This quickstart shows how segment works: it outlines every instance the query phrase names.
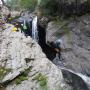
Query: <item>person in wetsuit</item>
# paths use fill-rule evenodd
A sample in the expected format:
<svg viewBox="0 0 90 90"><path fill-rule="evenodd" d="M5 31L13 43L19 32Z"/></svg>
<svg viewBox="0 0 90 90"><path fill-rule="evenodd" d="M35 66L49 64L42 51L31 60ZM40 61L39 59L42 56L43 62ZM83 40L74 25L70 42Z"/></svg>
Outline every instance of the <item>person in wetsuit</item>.
<svg viewBox="0 0 90 90"><path fill-rule="evenodd" d="M57 54L58 54L59 59L62 60L61 52L62 50L62 40L60 39L56 40L55 42L51 42L50 44L53 49L56 53Z"/></svg>

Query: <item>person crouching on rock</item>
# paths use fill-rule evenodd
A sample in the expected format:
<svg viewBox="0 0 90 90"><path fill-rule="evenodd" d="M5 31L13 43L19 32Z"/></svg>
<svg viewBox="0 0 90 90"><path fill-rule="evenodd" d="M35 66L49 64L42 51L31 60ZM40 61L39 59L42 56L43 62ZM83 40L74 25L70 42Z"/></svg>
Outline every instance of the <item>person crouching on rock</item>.
<svg viewBox="0 0 90 90"><path fill-rule="evenodd" d="M59 39L55 41L55 45L56 45L55 51L56 51L60 60L63 60L61 53L63 49L63 43L61 39Z"/></svg>
<svg viewBox="0 0 90 90"><path fill-rule="evenodd" d="M62 45L62 41L63 40L59 39L54 42L52 42L50 43L57 55L58 55L59 59L59 60L63 60L61 53L61 52L63 49Z"/></svg>
<svg viewBox="0 0 90 90"><path fill-rule="evenodd" d="M19 22L16 21L13 23L14 27L12 31L15 31L16 32L20 30L20 26Z"/></svg>
<svg viewBox="0 0 90 90"><path fill-rule="evenodd" d="M28 28L26 22L26 20L24 20L20 25L21 33L24 33L27 38L28 34L27 31L28 33Z"/></svg>

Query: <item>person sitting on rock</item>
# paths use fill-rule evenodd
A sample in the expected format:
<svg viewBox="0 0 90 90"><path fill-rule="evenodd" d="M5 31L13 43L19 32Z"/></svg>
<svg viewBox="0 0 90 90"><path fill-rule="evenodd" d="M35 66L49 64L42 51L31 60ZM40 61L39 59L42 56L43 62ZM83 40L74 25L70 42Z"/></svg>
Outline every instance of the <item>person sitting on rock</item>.
<svg viewBox="0 0 90 90"><path fill-rule="evenodd" d="M23 32L27 38L28 34L28 29L27 24L25 19L24 21L19 24L21 30L21 34Z"/></svg>

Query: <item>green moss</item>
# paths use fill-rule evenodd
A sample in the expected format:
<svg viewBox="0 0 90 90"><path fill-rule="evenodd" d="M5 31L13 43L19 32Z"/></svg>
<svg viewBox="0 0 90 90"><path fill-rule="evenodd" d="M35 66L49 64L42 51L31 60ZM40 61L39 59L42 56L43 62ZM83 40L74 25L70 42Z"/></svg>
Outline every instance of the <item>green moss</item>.
<svg viewBox="0 0 90 90"><path fill-rule="evenodd" d="M64 34L65 34L69 35L70 33L70 32L69 28L65 25L63 26L62 27L59 32L59 29L55 34L55 36L59 37L63 35Z"/></svg>
<svg viewBox="0 0 90 90"><path fill-rule="evenodd" d="M64 31L64 33L69 34L70 30L69 30L68 26L64 25L66 26L63 26L62 28Z"/></svg>
<svg viewBox="0 0 90 90"><path fill-rule="evenodd" d="M65 24L65 20L61 19L58 15L57 17L53 17L54 23L59 26L63 26Z"/></svg>
<svg viewBox="0 0 90 90"><path fill-rule="evenodd" d="M44 74L43 76L41 73L37 75L34 79L35 80L37 80L41 88L41 90L49 90L48 86L47 85L47 78Z"/></svg>
<svg viewBox="0 0 90 90"><path fill-rule="evenodd" d="M22 75L18 77L15 81L15 82L18 86L19 83L20 85L22 81L28 80L28 78L29 77L25 76Z"/></svg>
<svg viewBox="0 0 90 90"><path fill-rule="evenodd" d="M0 67L0 80L2 80L6 74L8 74L11 70L11 69L3 67Z"/></svg>
<svg viewBox="0 0 90 90"><path fill-rule="evenodd" d="M59 38L63 36L64 34L67 35L68 42L70 43L72 40L72 35L68 26L67 25L63 25L65 26L62 26L61 30L60 28L61 31L58 30L55 34L56 37Z"/></svg>
<svg viewBox="0 0 90 90"><path fill-rule="evenodd" d="M20 85L22 81L28 80L28 73L31 71L32 67L31 65L28 69L25 69L22 73L21 71L21 75L16 78L14 82L18 85L19 83Z"/></svg>
<svg viewBox="0 0 90 90"><path fill-rule="evenodd" d="M26 69L20 73L24 76L28 76L28 73L31 71L32 67L31 65L28 69Z"/></svg>
<svg viewBox="0 0 90 90"><path fill-rule="evenodd" d="M63 26L62 30L63 29L65 34L67 35L68 40L69 44L72 40L72 35L70 31L70 30L67 25L65 26Z"/></svg>
<svg viewBox="0 0 90 90"><path fill-rule="evenodd" d="M56 21L53 22L57 25L57 28L58 26L61 31L58 30L56 34L54 35L56 36L60 38L60 36L61 38L63 34L69 35L67 36L70 37L70 31L65 20L63 19L61 19L57 17Z"/></svg>

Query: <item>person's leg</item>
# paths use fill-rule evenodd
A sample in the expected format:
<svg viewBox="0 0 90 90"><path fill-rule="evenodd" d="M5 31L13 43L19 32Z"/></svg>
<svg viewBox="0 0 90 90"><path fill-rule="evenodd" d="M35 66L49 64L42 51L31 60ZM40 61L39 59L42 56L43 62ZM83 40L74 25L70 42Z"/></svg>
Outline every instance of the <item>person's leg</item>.
<svg viewBox="0 0 90 90"><path fill-rule="evenodd" d="M21 32L22 34L22 30L21 28Z"/></svg>
<svg viewBox="0 0 90 90"><path fill-rule="evenodd" d="M61 53L59 51L58 55L60 61L61 59Z"/></svg>
<svg viewBox="0 0 90 90"><path fill-rule="evenodd" d="M62 54L60 52L59 55L60 61L64 60L63 59Z"/></svg>
<svg viewBox="0 0 90 90"><path fill-rule="evenodd" d="M23 30L22 26L20 26L21 34L23 31Z"/></svg>

